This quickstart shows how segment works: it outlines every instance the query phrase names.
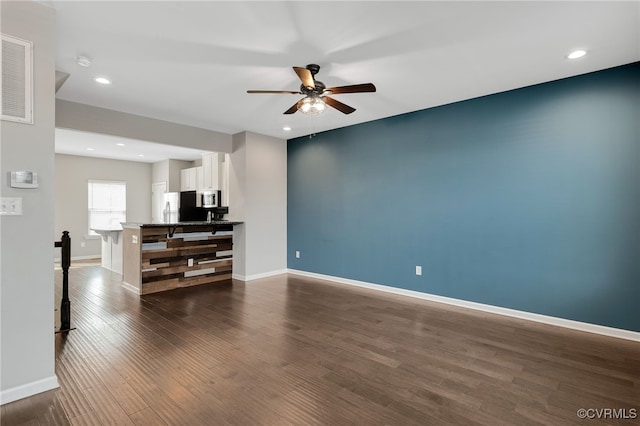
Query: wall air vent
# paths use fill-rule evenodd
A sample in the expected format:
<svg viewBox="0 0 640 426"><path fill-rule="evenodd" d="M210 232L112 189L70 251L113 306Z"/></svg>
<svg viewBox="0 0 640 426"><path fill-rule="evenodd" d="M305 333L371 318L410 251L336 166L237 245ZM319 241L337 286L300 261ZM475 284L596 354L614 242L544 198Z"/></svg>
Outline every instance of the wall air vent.
<svg viewBox="0 0 640 426"><path fill-rule="evenodd" d="M33 124L33 118L32 107L33 103L32 76L32 42L26 41L0 33L1 39L0 53L2 58L0 71L1 77L1 116L2 120Z"/></svg>

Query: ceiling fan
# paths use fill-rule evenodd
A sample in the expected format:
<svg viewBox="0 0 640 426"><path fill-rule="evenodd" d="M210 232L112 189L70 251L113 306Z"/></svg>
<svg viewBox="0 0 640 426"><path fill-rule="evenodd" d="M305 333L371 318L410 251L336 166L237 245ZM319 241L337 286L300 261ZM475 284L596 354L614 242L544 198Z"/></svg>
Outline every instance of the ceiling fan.
<svg viewBox="0 0 640 426"><path fill-rule="evenodd" d="M302 83L299 91L248 90L247 93L252 94L295 94L306 95L290 108L283 113L286 114L292 114L299 110L303 113L311 115L316 115L324 111L328 105L340 111L345 114L349 114L355 111L355 109L327 95L351 93L376 92L376 88L373 83L368 83L327 88L323 82L315 80L315 76L321 68L316 64L309 64L305 68L299 67L292 67L300 79Z"/></svg>

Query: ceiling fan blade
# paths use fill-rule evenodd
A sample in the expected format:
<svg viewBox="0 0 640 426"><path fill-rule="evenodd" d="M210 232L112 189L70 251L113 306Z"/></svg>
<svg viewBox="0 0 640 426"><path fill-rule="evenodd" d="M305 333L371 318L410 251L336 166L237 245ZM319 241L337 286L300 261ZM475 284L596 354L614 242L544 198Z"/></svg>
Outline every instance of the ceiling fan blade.
<svg viewBox="0 0 640 426"><path fill-rule="evenodd" d="M364 84L360 84L334 87L325 89L324 92L329 92L332 94L355 93L372 92L376 92L376 88L374 84L370 83L366 83Z"/></svg>
<svg viewBox="0 0 640 426"><path fill-rule="evenodd" d="M294 70L302 82L302 83L305 87L314 88L315 88L315 83L313 77L313 76L310 71L306 68L297 67L293 67Z"/></svg>
<svg viewBox="0 0 640 426"><path fill-rule="evenodd" d="M247 90L247 93L252 94L301 94L301 92L297 91L284 91L264 90Z"/></svg>
<svg viewBox="0 0 640 426"><path fill-rule="evenodd" d="M324 100L326 104L340 111L345 114L349 114L355 111L355 109L341 102L327 96L323 96Z"/></svg>
<svg viewBox="0 0 640 426"><path fill-rule="evenodd" d="M298 104L296 101L296 104L295 104L283 113L284 114L292 114L296 112L298 108L297 109Z"/></svg>

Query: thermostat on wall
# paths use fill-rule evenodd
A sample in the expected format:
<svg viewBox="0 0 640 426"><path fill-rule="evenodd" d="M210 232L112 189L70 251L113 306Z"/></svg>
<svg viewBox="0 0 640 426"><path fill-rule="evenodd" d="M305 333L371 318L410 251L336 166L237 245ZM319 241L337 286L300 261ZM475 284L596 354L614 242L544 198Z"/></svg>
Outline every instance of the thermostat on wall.
<svg viewBox="0 0 640 426"><path fill-rule="evenodd" d="M38 188L39 186L36 172L28 171L16 171L11 173L11 187L16 188Z"/></svg>

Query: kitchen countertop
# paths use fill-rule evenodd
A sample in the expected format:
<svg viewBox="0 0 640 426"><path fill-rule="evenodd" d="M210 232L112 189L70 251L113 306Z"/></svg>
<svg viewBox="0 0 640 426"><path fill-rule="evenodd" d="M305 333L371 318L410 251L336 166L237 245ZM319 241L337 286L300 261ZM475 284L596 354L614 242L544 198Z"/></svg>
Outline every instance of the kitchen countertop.
<svg viewBox="0 0 640 426"><path fill-rule="evenodd" d="M143 223L125 222L121 224L123 228L130 228L136 229L140 228L161 227L197 226L224 225L235 225L242 224L245 222L233 220L214 220L212 221L189 221L183 222L161 223Z"/></svg>

